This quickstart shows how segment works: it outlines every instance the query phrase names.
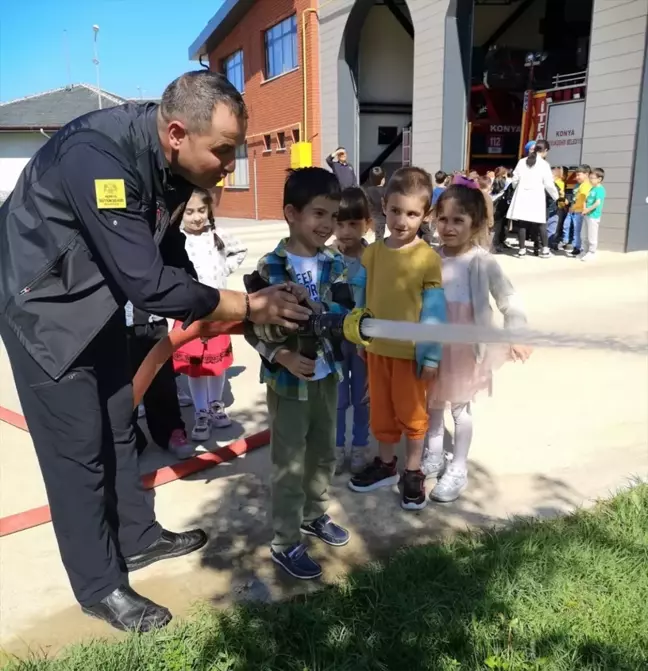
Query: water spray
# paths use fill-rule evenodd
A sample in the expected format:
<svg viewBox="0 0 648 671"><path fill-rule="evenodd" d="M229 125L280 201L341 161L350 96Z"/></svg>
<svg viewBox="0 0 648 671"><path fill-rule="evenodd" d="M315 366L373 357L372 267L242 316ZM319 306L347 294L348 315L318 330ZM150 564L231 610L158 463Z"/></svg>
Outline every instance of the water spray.
<svg viewBox="0 0 648 671"><path fill-rule="evenodd" d="M444 344L474 344L525 345L539 347L605 350L630 354L648 354L648 334L626 337L562 333L524 328L506 329L486 326L437 323L426 324L375 319L367 308L357 308L345 314L326 313L312 316L300 325L297 331L288 331L280 327L258 327L248 322L223 323L198 321L185 330L175 330L156 345L143 362L134 379L134 395L136 406L159 369L175 350L196 338L208 338L223 334L242 334L260 328L265 337L277 342L283 341L291 335L296 335L303 340L317 341L323 339L335 342L345 340L357 345L366 347L375 338L416 342L432 342Z"/></svg>

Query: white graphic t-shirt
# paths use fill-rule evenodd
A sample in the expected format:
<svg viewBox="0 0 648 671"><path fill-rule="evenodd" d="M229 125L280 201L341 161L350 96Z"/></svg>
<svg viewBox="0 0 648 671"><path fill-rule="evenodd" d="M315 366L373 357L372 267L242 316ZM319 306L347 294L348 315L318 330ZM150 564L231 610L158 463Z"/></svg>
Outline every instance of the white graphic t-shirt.
<svg viewBox="0 0 648 671"><path fill-rule="evenodd" d="M319 277L318 256L308 257L303 257L287 252L285 252L294 270L297 283L301 284L308 289L310 300L320 302L317 286L317 278ZM327 377L331 371L323 355L320 355L316 361L314 376L308 379L314 381Z"/></svg>

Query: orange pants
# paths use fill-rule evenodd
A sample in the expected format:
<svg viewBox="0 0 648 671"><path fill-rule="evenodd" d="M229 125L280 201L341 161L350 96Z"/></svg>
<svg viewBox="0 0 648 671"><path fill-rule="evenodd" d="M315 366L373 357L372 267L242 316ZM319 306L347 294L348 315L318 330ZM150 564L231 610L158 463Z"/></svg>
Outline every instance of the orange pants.
<svg viewBox="0 0 648 671"><path fill-rule="evenodd" d="M372 432L378 441L386 443L398 443L403 433L410 439L424 439L428 426L428 415L426 407L426 393L427 383L418 378L416 361L386 357L375 354L367 353L367 359L370 405L370 424Z"/></svg>

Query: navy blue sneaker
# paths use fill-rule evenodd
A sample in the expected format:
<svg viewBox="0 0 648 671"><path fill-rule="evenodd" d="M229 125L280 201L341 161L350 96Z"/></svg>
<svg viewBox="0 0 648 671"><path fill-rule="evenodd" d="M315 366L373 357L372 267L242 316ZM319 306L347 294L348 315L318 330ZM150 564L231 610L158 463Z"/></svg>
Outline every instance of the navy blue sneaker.
<svg viewBox="0 0 648 671"><path fill-rule="evenodd" d="M271 559L280 566L293 577L303 580L308 580L315 579L321 576L322 572L321 566L311 558L306 551L305 545L301 544L295 546L284 552L278 552L271 549Z"/></svg>
<svg viewBox="0 0 648 671"><path fill-rule="evenodd" d="M317 537L328 545L339 547L346 545L349 541L350 535L348 531L340 526L334 523L329 516L325 514L309 523L303 523L300 528L303 534Z"/></svg>

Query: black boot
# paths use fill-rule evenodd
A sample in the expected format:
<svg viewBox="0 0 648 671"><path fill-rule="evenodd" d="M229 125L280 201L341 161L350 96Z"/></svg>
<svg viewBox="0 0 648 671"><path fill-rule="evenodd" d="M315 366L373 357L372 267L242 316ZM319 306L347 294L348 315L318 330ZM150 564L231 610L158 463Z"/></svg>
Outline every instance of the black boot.
<svg viewBox="0 0 648 671"><path fill-rule="evenodd" d="M182 533L176 533L165 530L162 531L160 537L140 553L125 558L126 569L130 572L135 571L161 560L183 556L202 548L207 542L208 538L204 531L197 529Z"/></svg>
<svg viewBox="0 0 648 671"><path fill-rule="evenodd" d="M124 585L116 589L97 604L90 607L81 607L84 613L101 620L122 631L131 631L141 633L164 627L171 621L172 616L169 610L138 594L128 586Z"/></svg>

